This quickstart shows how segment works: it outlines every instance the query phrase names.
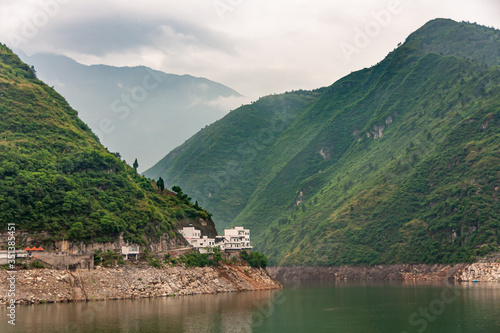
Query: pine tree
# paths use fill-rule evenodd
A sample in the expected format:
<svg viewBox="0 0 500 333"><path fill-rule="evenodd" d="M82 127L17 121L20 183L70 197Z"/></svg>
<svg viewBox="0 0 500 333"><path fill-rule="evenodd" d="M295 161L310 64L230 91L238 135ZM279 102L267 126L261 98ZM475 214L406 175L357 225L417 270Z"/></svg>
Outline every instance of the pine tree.
<svg viewBox="0 0 500 333"><path fill-rule="evenodd" d="M158 190L160 194L163 193L164 189L165 189L165 185L164 181L160 176L157 182Z"/></svg>
<svg viewBox="0 0 500 333"><path fill-rule="evenodd" d="M133 164L133 167L136 173L137 173L137 169L139 165L137 159L138 158L136 158Z"/></svg>

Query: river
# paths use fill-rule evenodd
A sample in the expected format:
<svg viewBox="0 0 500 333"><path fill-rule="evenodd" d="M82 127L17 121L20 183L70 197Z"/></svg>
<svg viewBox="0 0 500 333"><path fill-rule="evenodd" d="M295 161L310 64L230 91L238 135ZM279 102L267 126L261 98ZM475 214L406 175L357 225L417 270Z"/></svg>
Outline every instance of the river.
<svg viewBox="0 0 500 333"><path fill-rule="evenodd" d="M84 333L215 332L233 333L240 332L392 332L402 333L407 332L447 332L500 333L500 283L467 283L459 284L437 283L379 282L286 282L284 290L235 293L99 302L18 306L16 310L16 327L6 324L6 307L0 309L2 332L42 333L57 332Z"/></svg>

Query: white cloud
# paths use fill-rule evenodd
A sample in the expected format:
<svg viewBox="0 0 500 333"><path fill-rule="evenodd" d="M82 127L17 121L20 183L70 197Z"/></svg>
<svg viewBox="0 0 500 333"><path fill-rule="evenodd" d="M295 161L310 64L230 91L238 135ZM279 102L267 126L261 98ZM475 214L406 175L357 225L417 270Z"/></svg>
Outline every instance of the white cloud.
<svg viewBox="0 0 500 333"><path fill-rule="evenodd" d="M218 98L210 101L206 102L207 105L216 107L220 109L222 111L226 113L239 107L242 105L247 104L251 102L251 98L244 96L230 96L226 97L220 96Z"/></svg>
<svg viewBox="0 0 500 333"><path fill-rule="evenodd" d="M401 11L391 15L389 23L380 30L361 51L347 60L341 49L342 43L352 43L357 30L366 28L374 18L373 13L387 10L391 3L398 0L353 1L327 0L257 0L221 1L232 6L220 17L214 7L215 0L185 0L181 2L170 0L128 1L116 0L101 1L49 0L31 0L25 1L5 0L0 3L0 41L9 44L11 35L18 35L27 40L19 48L29 54L48 51L64 54L86 64L101 63L118 66L144 65L170 73L187 74L208 78L226 85L253 99L263 95L295 89L310 89L328 85L352 71L375 64L411 33L433 18L442 17L475 22L500 28L500 6L498 0L442 0L401 0ZM22 35L30 24L35 24L36 32L26 38ZM48 19L38 25L32 22L37 14L42 21L44 12ZM58 3L57 8L44 5Z"/></svg>

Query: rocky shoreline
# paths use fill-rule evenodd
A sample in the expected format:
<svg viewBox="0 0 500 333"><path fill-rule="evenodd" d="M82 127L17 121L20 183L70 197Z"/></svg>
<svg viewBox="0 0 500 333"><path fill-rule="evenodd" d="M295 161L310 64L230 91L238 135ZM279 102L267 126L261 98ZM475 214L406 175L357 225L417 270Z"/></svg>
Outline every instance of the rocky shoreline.
<svg viewBox="0 0 500 333"><path fill-rule="evenodd" d="M16 304L25 304L112 300L190 295L199 294L210 294L228 292L280 289L281 285L275 280L269 276L265 269L258 269L247 266L222 264L216 267L193 268L171 267L160 269L150 267L144 268L129 266L113 269L79 270L72 271L43 269L17 271L15 284L16 288ZM6 304L8 300L9 283L7 279L11 274L3 269L0 273L0 280L5 282L0 284L0 304Z"/></svg>
<svg viewBox="0 0 500 333"><path fill-rule="evenodd" d="M306 267L270 267L266 269L259 269L248 266L222 264L222 266L198 268L169 267L161 269L148 267L127 266L120 268L69 271L48 269L20 270L15 273L16 304L27 304L96 301L177 296L245 291L269 290L283 288L278 281L301 280L344 280L348 281L367 280L437 281L447 280L459 282L500 282L500 262L484 262L469 264L458 264L453 266L440 264L432 265L412 265L406 264L370 266ZM7 278L11 276L8 271L0 270L0 280L5 282L0 284L0 304L7 304L10 284Z"/></svg>
<svg viewBox="0 0 500 333"><path fill-rule="evenodd" d="M324 267L306 267L302 266L290 267L272 267L268 268L269 274L274 278L280 281L295 280L346 280L350 281L363 280L403 280L428 281L447 280L459 282L473 281L484 282L500 282L500 262L481 262L483 263L463 264L458 264L453 266L441 264L429 265L422 264L416 265L405 264L391 265L365 266L346 266Z"/></svg>

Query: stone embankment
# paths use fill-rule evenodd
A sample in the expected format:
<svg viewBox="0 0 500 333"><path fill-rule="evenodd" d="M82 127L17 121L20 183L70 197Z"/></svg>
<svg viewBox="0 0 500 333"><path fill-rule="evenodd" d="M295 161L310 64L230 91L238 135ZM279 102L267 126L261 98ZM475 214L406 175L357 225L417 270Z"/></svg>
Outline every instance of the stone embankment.
<svg viewBox="0 0 500 333"><path fill-rule="evenodd" d="M277 281L270 277L265 269L257 269L246 266L228 265L224 264L217 267L192 268L172 267L162 269L128 266L118 269L105 269L69 271L42 269L32 270L21 270L16 272L16 297L17 303L26 304L39 303L126 299L159 297L229 292L280 289L281 285ZM0 303L6 303L8 299L8 272L1 270L0 275L0 280L5 282L0 284Z"/></svg>
<svg viewBox="0 0 500 333"><path fill-rule="evenodd" d="M269 267L268 271L270 275L280 281L295 280L401 280L418 280L422 281L443 280L451 280L459 282L472 281L491 282L496 281L500 282L500 262L482 262L471 264L458 264L453 266L441 264L431 265L411 265L407 264L391 265L365 266L346 266L324 267Z"/></svg>

